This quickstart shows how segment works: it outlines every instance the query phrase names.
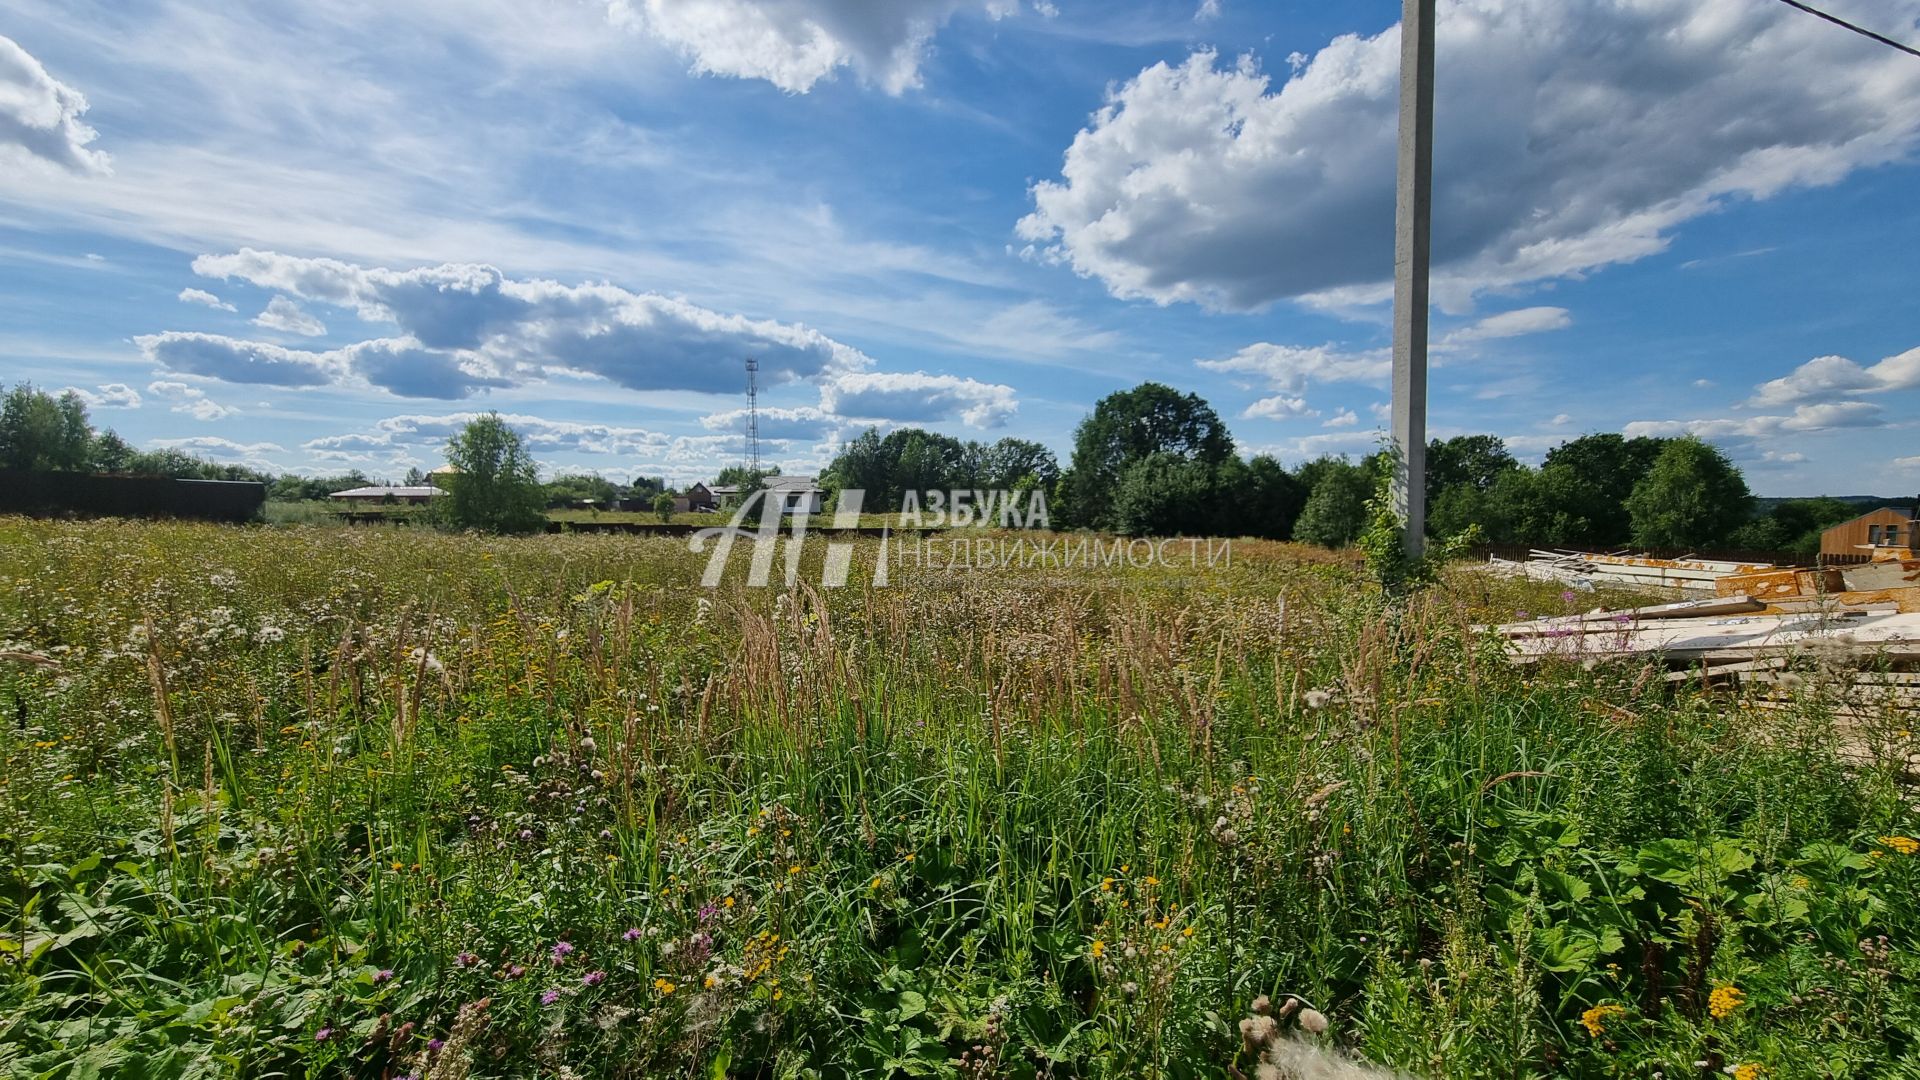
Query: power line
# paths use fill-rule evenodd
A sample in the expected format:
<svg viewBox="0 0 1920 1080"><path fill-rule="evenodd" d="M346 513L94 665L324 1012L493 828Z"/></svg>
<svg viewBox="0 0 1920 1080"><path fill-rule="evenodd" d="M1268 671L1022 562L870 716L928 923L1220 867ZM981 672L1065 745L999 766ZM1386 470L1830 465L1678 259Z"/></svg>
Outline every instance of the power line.
<svg viewBox="0 0 1920 1080"><path fill-rule="evenodd" d="M1920 58L1920 49L1911 46L1850 22L1797 0L1781 0L1782 3L1835 24L1907 54Z"/></svg>

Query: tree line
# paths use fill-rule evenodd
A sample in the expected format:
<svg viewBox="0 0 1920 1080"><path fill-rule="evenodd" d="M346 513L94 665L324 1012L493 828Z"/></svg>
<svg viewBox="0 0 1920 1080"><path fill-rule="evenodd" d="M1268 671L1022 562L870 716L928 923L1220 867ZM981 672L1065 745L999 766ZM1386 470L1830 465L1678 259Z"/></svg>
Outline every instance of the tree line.
<svg viewBox="0 0 1920 1080"><path fill-rule="evenodd" d="M997 490L1046 492L1054 525L1141 536L1218 535L1290 539L1338 548L1355 542L1365 527L1381 461L1326 455L1288 468L1270 454L1242 458L1218 413L1200 396L1150 382L1102 398L1076 429L1067 468L1041 443L1009 437L987 444L914 428L868 430L844 445L820 480L828 489L863 489L870 513L899 509L907 491ZM1659 438L1600 433L1575 437L1549 451L1538 468L1519 462L1495 435L1465 435L1429 443L1426 485L1429 533L1444 538L1476 525L1485 540L1553 547L1718 547L1814 554L1822 529L1855 516L1861 508L1832 498L1783 500L1760 514L1739 468L1719 449L1692 437ZM331 476L281 475L199 459L175 449L138 451L110 429L96 432L77 394L51 395L22 382L0 400L0 468L88 472L262 482L274 500L307 501L376 482L357 470ZM468 423L448 444L448 461L460 470L442 514L456 525L520 532L542 526L548 507L622 500L672 504L664 478L638 478L626 489L592 474L567 474L542 483L519 435L495 414ZM733 466L718 479L751 485L778 469L752 474ZM426 482L416 468L406 482Z"/></svg>
<svg viewBox="0 0 1920 1080"><path fill-rule="evenodd" d="M1048 492L1055 525L1135 535L1223 535L1289 539L1337 548L1353 543L1365 528L1382 461L1377 453L1356 460L1327 454L1289 469L1270 454L1241 458L1223 420L1202 397L1151 382L1103 398L1075 430L1071 462L1062 470L1041 445L1012 438L984 446L913 428L867 432L846 446L822 477L825 486L864 488L869 509L897 508L906 490L1040 487ZM1720 449L1692 437L1664 438L1598 433L1575 437L1549 451L1538 468L1521 463L1495 435L1470 435L1430 441L1427 464L1428 531L1436 537L1454 536L1475 525L1488 541L1559 547L1723 547L1817 553L1820 530L1858 514L1859 508L1831 498L1784 500L1761 514L1740 470Z"/></svg>

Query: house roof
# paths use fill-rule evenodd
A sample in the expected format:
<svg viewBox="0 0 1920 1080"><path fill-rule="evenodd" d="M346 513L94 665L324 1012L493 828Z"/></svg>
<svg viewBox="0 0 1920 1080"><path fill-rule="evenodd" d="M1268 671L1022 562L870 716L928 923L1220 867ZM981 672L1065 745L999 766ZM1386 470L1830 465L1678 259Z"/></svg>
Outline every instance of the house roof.
<svg viewBox="0 0 1920 1080"><path fill-rule="evenodd" d="M1826 531L1846 528L1874 518L1881 518L1885 515L1893 515L1892 521L1902 523L1913 519L1916 511L1890 506L1883 506L1868 511L1855 517L1828 527Z"/></svg>
<svg viewBox="0 0 1920 1080"><path fill-rule="evenodd" d="M349 489L331 493L330 498L384 498L390 495L396 498L429 498L448 494L444 490L430 485L416 486L369 486Z"/></svg>
<svg viewBox="0 0 1920 1080"><path fill-rule="evenodd" d="M792 476L778 475L764 478L761 485L768 490L789 492L821 491L816 482L816 477L796 475Z"/></svg>

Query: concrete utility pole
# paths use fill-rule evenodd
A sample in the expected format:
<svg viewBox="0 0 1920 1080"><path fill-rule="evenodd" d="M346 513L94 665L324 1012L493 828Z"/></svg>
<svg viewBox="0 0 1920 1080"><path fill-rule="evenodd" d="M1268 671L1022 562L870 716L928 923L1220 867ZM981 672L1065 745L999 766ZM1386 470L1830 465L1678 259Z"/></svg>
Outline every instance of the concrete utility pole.
<svg viewBox="0 0 1920 1080"><path fill-rule="evenodd" d="M1395 286L1393 310L1392 438L1402 457L1393 487L1394 509L1405 521L1405 549L1415 557L1424 550L1428 325L1434 83L1435 0L1403 0L1395 239Z"/></svg>

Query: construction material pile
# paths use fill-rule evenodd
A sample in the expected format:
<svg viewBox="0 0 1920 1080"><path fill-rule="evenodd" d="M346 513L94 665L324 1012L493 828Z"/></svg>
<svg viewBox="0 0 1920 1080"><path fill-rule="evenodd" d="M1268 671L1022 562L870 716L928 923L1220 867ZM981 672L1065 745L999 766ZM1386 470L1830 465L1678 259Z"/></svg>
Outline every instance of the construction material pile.
<svg viewBox="0 0 1920 1080"><path fill-rule="evenodd" d="M1570 585L1584 590L1599 584L1667 588L1696 593L1713 593L1717 581L1723 577L1771 569L1773 565L1692 558L1664 559L1625 553L1600 554L1565 550L1553 551L1532 549L1526 561L1491 558L1488 566L1496 572Z"/></svg>
<svg viewBox="0 0 1920 1080"><path fill-rule="evenodd" d="M1742 568L1711 580L1714 596L1632 609L1536 619L1496 626L1515 662L1528 663L1557 657L1583 661L1656 654L1669 665L1669 681L1754 687L1754 700L1761 705L1784 705L1811 677L1832 694L1835 709L1860 716L1892 709L1920 711L1920 560L1907 557L1842 568Z"/></svg>

